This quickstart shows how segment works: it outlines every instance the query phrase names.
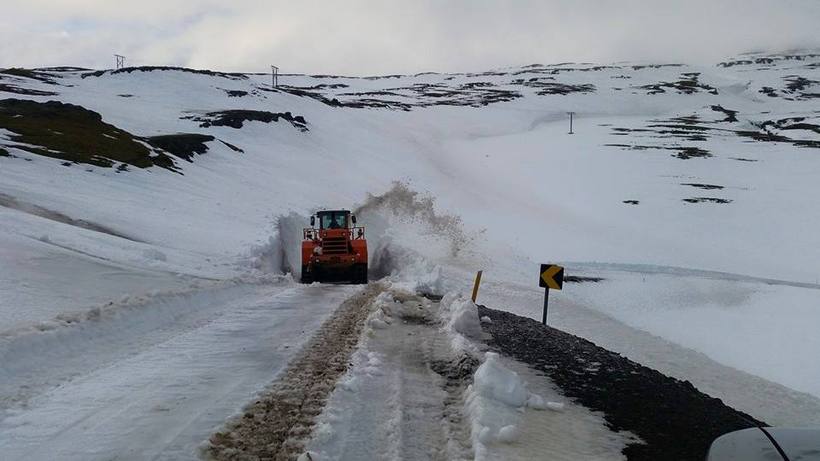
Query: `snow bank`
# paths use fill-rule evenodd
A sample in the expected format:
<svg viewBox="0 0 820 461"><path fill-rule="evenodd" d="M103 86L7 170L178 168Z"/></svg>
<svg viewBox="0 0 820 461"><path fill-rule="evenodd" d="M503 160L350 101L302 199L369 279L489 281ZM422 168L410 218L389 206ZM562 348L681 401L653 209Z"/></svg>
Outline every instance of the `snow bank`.
<svg viewBox="0 0 820 461"><path fill-rule="evenodd" d="M144 336L156 335L160 336L186 322L197 323L206 319L222 306L255 291L258 286L236 282L213 282L183 290L150 293L146 295L124 295L117 301L98 306L81 313L60 315L51 322L44 322L32 327L9 331L0 335L0 401L13 402L26 399L28 394L62 376L68 376L109 357L142 345L139 340Z"/></svg>
<svg viewBox="0 0 820 461"><path fill-rule="evenodd" d="M453 351L459 354L465 354L476 355L483 346L474 341L482 339L483 333L476 305L462 294L457 292L450 292L443 296L440 302L440 309L439 314L449 337Z"/></svg>
<svg viewBox="0 0 820 461"><path fill-rule="evenodd" d="M474 378L473 390L482 396L516 407L525 406L530 396L523 382L518 375L505 367L500 363L498 354L489 352L485 355L485 360L475 373Z"/></svg>
<svg viewBox="0 0 820 461"><path fill-rule="evenodd" d="M309 218L299 213L292 212L286 215L280 215L275 220L275 233L269 237L265 243L253 246L250 251L250 266L255 272L265 274L291 274L296 278L301 278L301 254L302 230L309 222Z"/></svg>
<svg viewBox="0 0 820 461"><path fill-rule="evenodd" d="M563 407L562 403L548 401L541 396L530 392L521 376L504 365L501 357L495 352L485 352L482 362L473 375L473 383L467 387L464 395L465 401L464 412L471 425L471 435L475 452L475 459L492 459L488 446L500 443L508 444L516 442L520 435L519 425L526 409L562 411ZM451 339L451 347L456 354L478 355L485 345L476 341L482 338L483 332L476 304L459 292L450 292L440 300L440 315L444 323L443 328Z"/></svg>
<svg viewBox="0 0 820 461"><path fill-rule="evenodd" d="M451 304L449 308L451 316L448 326L453 330L461 334L470 338L479 339L483 333L476 304L468 299L455 299Z"/></svg>
<svg viewBox="0 0 820 461"><path fill-rule="evenodd" d="M465 402L465 412L472 424L471 432L477 460L489 458L488 446L497 443L512 443L518 440L520 433L519 427L526 408L538 410L550 409L561 412L564 404L556 402L548 402L542 397L529 391L520 375L506 367L497 353L487 352L484 357L484 361L475 372L473 384L467 388Z"/></svg>

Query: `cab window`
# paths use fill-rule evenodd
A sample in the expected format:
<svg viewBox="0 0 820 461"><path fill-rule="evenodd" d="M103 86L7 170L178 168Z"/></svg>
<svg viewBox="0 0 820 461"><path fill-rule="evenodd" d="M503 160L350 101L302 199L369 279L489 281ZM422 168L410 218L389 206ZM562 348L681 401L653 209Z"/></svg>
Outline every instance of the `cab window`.
<svg viewBox="0 0 820 461"><path fill-rule="evenodd" d="M347 228L347 212L328 212L326 213L321 213L319 214L321 229L328 229Z"/></svg>

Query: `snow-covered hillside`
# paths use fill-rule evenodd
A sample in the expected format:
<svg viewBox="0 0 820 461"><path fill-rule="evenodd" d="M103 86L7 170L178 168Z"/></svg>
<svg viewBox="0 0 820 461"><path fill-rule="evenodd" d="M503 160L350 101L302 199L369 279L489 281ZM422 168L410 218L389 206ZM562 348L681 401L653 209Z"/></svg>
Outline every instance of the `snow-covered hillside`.
<svg viewBox="0 0 820 461"><path fill-rule="evenodd" d="M100 354L108 344L128 345L129 317L146 330L166 326L167 317L145 315L139 308L209 290L252 290L261 280L289 285L288 272L298 279L297 247L308 215L320 207L356 208L368 231L373 277L393 273L397 281L442 292L467 288L474 270L485 270L480 303L540 319L541 293L536 286L537 262L564 262L568 274L604 277L600 283L570 284L551 296L550 322L699 387L745 411L775 423L817 423L816 417L799 409L820 406L820 369L814 351L820 350L820 232L820 184L820 53L742 56L713 66L644 63L531 65L460 74L431 73L366 77L284 74L273 89L267 76L167 68L128 68L109 72L67 68L0 71L0 384L0 415L37 394L23 375L49 363L41 357L32 363L19 352L88 347ZM760 378L772 395L789 396L791 407L741 387ZM704 371L709 363L738 370L725 380ZM107 329L93 323L102 315L125 323ZM48 376L55 384L65 377L58 369ZM224 405L234 409L246 393ZM569 134L569 111L574 114L573 134Z"/></svg>

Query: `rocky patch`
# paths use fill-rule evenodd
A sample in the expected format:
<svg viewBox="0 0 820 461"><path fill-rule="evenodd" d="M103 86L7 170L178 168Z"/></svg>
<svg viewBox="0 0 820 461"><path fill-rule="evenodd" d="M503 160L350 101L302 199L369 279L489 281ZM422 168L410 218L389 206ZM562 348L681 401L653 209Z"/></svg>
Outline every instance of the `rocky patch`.
<svg viewBox="0 0 820 461"><path fill-rule="evenodd" d="M810 90L820 85L820 81L810 79L797 75L788 75L783 77L784 84L782 88L777 89L772 87L766 86L760 87L759 93L763 94L770 97L779 97L791 101L802 101L820 98L820 92Z"/></svg>
<svg viewBox="0 0 820 461"><path fill-rule="evenodd" d="M697 147L680 147L682 148L677 148L678 150L677 154L674 154L673 157L680 159L686 160L694 158L708 158L713 156L710 152L704 149Z"/></svg>
<svg viewBox="0 0 820 461"><path fill-rule="evenodd" d="M189 119L200 123L200 127L206 128L214 126L227 126L235 129L239 129L243 127L245 122L254 121L265 123L277 122L281 119L288 122L293 126L303 132L308 131L306 120L301 116L294 116L291 112L275 113L264 111L239 109L213 112L209 112L202 115L191 115L180 117L183 119Z"/></svg>
<svg viewBox="0 0 820 461"><path fill-rule="evenodd" d="M634 87L636 88L646 90L648 94L652 95L665 93L669 90L674 90L679 94L692 94L702 92L706 92L710 94L717 95L718 93L717 89L711 86L699 82L700 73L694 72L690 73L682 73L678 81L672 82L661 82L654 84L645 85Z"/></svg>
<svg viewBox="0 0 820 461"><path fill-rule="evenodd" d="M723 204L727 204L733 201L729 199L718 198L712 197L694 197L692 198L688 198L682 199L683 202L690 203L710 203Z"/></svg>
<svg viewBox="0 0 820 461"><path fill-rule="evenodd" d="M530 87L537 88L536 94L544 96L545 95L565 95L575 93L594 93L596 90L594 85L590 84L566 84L554 82L548 82L538 79L531 79L521 84Z"/></svg>
<svg viewBox="0 0 820 461"><path fill-rule="evenodd" d="M764 65L766 66L778 63L784 61L801 61L808 59L820 57L820 54L803 53L805 54L787 54L762 56L751 58L728 61L719 63L718 66L723 67L743 66L754 65Z"/></svg>
<svg viewBox="0 0 820 461"><path fill-rule="evenodd" d="M149 137L144 139L151 145L161 149L177 157L190 162L195 154L204 154L208 149L207 143L215 140L214 136L199 134L183 133Z"/></svg>
<svg viewBox="0 0 820 461"><path fill-rule="evenodd" d="M779 142L792 144L797 147L820 148L820 139L806 139L806 135L795 139L783 132L803 130L815 134L820 134L820 126L815 122L817 117L794 117L750 123L755 129L731 129L717 124L737 121L737 111L724 108L719 105L712 105L711 110L727 115L723 120L712 122L703 120L696 114L671 118L667 120L649 120L646 126L637 128L612 127L612 135L665 140L658 145L615 143L605 145L633 150L654 149L670 149L678 152L675 157L683 159L711 157L710 153L704 149L696 147L680 147L680 141L693 142L701 142L715 136L737 136L760 142Z"/></svg>
<svg viewBox="0 0 820 461"><path fill-rule="evenodd" d="M720 190L724 189L724 186L714 185L710 184L690 183L681 183L681 185L686 186L707 190Z"/></svg>
<svg viewBox="0 0 820 461"><path fill-rule="evenodd" d="M223 89L228 96L229 97L243 97L248 95L249 94L247 91L239 90L231 90Z"/></svg>
<svg viewBox="0 0 820 461"><path fill-rule="evenodd" d="M723 113L725 115L724 122L736 122L739 120L735 117L739 111L726 109L719 105L713 105L709 107L714 111Z"/></svg>
<svg viewBox="0 0 820 461"><path fill-rule="evenodd" d="M564 276L564 282L571 283L597 283L606 279L601 277L581 276L576 276L570 275L568 276ZM637 202L639 201L633 200L629 202Z"/></svg>

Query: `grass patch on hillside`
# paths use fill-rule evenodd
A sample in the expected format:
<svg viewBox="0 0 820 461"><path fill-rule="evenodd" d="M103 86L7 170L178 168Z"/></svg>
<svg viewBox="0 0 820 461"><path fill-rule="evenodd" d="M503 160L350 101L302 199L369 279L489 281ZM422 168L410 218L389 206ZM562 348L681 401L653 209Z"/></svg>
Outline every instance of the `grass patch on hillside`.
<svg viewBox="0 0 820 461"><path fill-rule="evenodd" d="M0 127L11 132L10 140L15 143L14 147L36 154L64 160L74 163L82 163L105 167L111 167L118 163L123 163L141 168L156 166L176 171L176 165L171 157L163 153L154 151L139 141L138 137L107 123L103 122L100 114L80 106L53 101L42 103L34 101L13 99L0 100Z"/></svg>
<svg viewBox="0 0 820 461"><path fill-rule="evenodd" d="M37 80L45 83L52 84L56 84L51 74L30 69L20 68L9 68L0 70L0 74L2 74L31 79Z"/></svg>

